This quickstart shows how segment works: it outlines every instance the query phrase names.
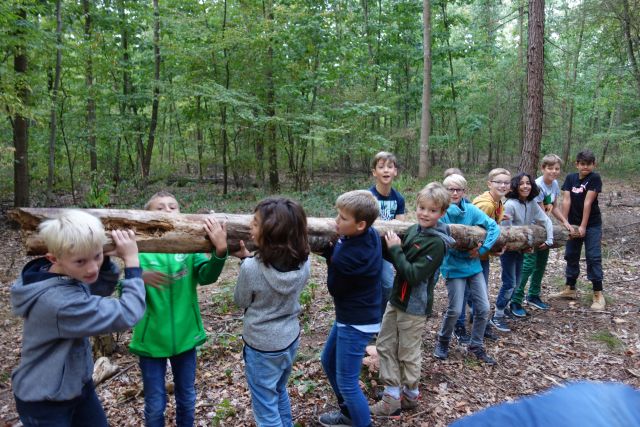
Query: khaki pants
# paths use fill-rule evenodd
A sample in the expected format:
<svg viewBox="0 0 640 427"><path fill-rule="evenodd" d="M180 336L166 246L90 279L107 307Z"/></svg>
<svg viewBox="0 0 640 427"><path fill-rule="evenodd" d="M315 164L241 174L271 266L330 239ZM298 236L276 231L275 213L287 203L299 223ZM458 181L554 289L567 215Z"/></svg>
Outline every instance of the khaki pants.
<svg viewBox="0 0 640 427"><path fill-rule="evenodd" d="M400 387L405 386L409 389L414 390L418 388L421 372L421 346L426 317L408 314L391 305L387 304L376 346L380 361L380 380L383 385Z"/></svg>

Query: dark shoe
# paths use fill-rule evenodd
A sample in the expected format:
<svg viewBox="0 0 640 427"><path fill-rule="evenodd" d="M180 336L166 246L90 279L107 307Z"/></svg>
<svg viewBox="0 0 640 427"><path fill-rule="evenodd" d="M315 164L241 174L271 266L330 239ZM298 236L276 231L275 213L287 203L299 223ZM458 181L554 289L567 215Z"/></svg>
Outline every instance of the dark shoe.
<svg viewBox="0 0 640 427"><path fill-rule="evenodd" d="M490 321L491 325L493 326L498 330L502 332L510 332L511 330L508 325L505 318L503 317L496 317L494 316Z"/></svg>
<svg viewBox="0 0 640 427"><path fill-rule="evenodd" d="M448 358L448 352L449 342L450 341L446 340L437 339L436 344L433 355L437 358L441 360L444 360Z"/></svg>
<svg viewBox="0 0 640 427"><path fill-rule="evenodd" d="M515 317L522 318L526 317L527 314L525 309L524 309L520 303L512 302L510 304L510 310L511 312Z"/></svg>
<svg viewBox="0 0 640 427"><path fill-rule="evenodd" d="M542 310L547 310L551 307L550 306L542 301L539 296L530 296L532 297L527 297L526 302L530 305Z"/></svg>
<svg viewBox="0 0 640 427"><path fill-rule="evenodd" d="M492 323L487 323L486 328L484 334L484 338L489 340L496 341L499 339L498 335L496 334L494 328L491 324Z"/></svg>
<svg viewBox="0 0 640 427"><path fill-rule="evenodd" d="M470 341L471 338L469 334L467 334L466 329L464 325L460 325L462 326L456 326L454 331L454 335L455 335L459 345L467 345L471 342Z"/></svg>
<svg viewBox="0 0 640 427"><path fill-rule="evenodd" d="M471 354L478 360L488 365L492 366L497 364L496 360L494 359L486 353L483 347L479 346L469 346L468 351Z"/></svg>
<svg viewBox="0 0 640 427"><path fill-rule="evenodd" d="M327 413L321 415L318 420L320 424L326 427L347 427L352 426L351 418L346 417L341 411L336 411Z"/></svg>

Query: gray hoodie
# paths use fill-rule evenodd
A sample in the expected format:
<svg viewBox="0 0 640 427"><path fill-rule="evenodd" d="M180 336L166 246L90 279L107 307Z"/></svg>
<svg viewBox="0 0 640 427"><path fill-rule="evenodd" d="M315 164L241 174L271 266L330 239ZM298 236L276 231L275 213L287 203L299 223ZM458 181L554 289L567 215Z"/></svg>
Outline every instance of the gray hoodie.
<svg viewBox="0 0 640 427"><path fill-rule="evenodd" d="M34 259L25 266L20 277L11 287L11 302L14 314L24 318L21 359L19 366L12 373L12 386L14 394L22 401L65 401L80 396L84 385L92 381L93 363L91 346L87 337L96 335L125 330L133 326L143 315L145 308L145 291L140 268L126 268L121 299L105 297L112 293L118 280L119 268L106 257L97 282L89 285L59 274L49 273L50 262L45 258Z"/></svg>
<svg viewBox="0 0 640 427"><path fill-rule="evenodd" d="M298 315L300 311L299 296L308 280L310 272L310 261L301 264L297 270L281 272L272 267L266 267L257 257L245 259L241 266L234 294L234 301L240 307L245 309L243 328L243 339L245 343L254 349L265 352L269 352L283 350L290 346L300 334Z"/></svg>
<svg viewBox="0 0 640 427"><path fill-rule="evenodd" d="M507 214L511 220L503 220L501 224L505 226L525 226L533 224L544 225L546 232L546 238L545 243L550 247L553 243L553 225L550 219L543 210L534 200L523 202L518 199L507 199L504 205L505 209L505 217Z"/></svg>

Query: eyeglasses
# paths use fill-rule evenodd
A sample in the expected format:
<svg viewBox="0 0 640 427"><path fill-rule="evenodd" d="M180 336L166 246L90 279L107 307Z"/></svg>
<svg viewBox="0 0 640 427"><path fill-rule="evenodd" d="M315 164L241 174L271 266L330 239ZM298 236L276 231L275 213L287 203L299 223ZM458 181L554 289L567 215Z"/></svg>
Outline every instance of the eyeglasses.
<svg viewBox="0 0 640 427"><path fill-rule="evenodd" d="M458 193L464 193L465 190L464 189L454 188L448 188L447 190L451 193L455 194Z"/></svg>
<svg viewBox="0 0 640 427"><path fill-rule="evenodd" d="M496 184L498 186L509 186L510 184L510 182L500 181L489 181L492 183Z"/></svg>

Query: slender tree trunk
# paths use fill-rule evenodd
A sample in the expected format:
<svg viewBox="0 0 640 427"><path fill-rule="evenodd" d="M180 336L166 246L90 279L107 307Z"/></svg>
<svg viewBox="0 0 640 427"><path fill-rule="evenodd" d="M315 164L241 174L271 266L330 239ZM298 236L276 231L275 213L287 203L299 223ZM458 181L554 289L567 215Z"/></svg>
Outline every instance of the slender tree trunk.
<svg viewBox="0 0 640 427"><path fill-rule="evenodd" d="M448 54L448 63L450 75L450 87L452 94L452 109L454 120L456 139L456 154L458 167L461 165L461 156L462 144L457 109L457 94L454 79L454 71L453 64L450 41L450 24L447 17L446 8L446 2L442 2L441 4L443 19L443 23L445 28L447 52Z"/></svg>
<svg viewBox="0 0 640 427"><path fill-rule="evenodd" d="M47 199L50 204L53 200L53 191L55 171L55 151L57 127L57 119L56 114L58 106L58 93L60 84L61 64L62 52L61 54L62 37L61 0L56 0L56 60L53 85L51 96L50 125L49 142L49 159L48 168L47 191Z"/></svg>
<svg viewBox="0 0 640 427"><path fill-rule="evenodd" d="M268 119L266 130L266 135L267 149L269 164L269 190L271 194L279 192L279 178L277 160L277 152L276 129L274 120L276 115L275 106L275 89L273 77L273 47L274 41L269 37L265 69L266 87L266 112ZM273 21L274 17L272 0L265 1L265 18L269 32L273 31Z"/></svg>
<svg viewBox="0 0 640 427"><path fill-rule="evenodd" d="M29 123L27 118L19 112L16 112L12 120L13 130L14 158L14 206L19 207L25 207L30 205L30 193L28 151L28 137ZM21 8L17 11L16 37L18 41L14 51L14 71L16 74L16 90L21 104L25 109L28 104L29 100L29 87L26 74L28 65L27 51L24 30L26 26L27 14L25 9Z"/></svg>
<svg viewBox="0 0 640 427"><path fill-rule="evenodd" d="M91 4L89 0L83 0L82 3L85 21L84 26L84 35L86 48L85 81L87 92L86 118L87 134L87 145L89 149L90 163L90 170L94 175L97 171L97 157L96 134L95 128L96 126L96 108L93 89L92 38L92 29Z"/></svg>
<svg viewBox="0 0 640 427"><path fill-rule="evenodd" d="M154 82L152 108L151 120L150 124L148 142L144 152L144 156L142 160L142 173L144 178L149 177L151 162L155 139L155 135L158 119L160 87L160 68L161 64L160 45L160 17L158 0L153 0L154 16L153 46L154 54Z"/></svg>
<svg viewBox="0 0 640 427"><path fill-rule="evenodd" d="M606 162L606 157L607 153L611 140L611 133L615 125L619 120L621 109L620 104L617 104L611 112L611 114L609 126L606 139L603 143L603 147L602 152L600 163L603 164Z"/></svg>
<svg viewBox="0 0 640 427"><path fill-rule="evenodd" d="M537 169L542 134L543 114L543 95L544 47L544 0L529 0L529 17L527 67L528 102L527 107L527 126L526 139L523 148L519 167L519 171L524 171L534 176Z"/></svg>
<svg viewBox="0 0 640 427"><path fill-rule="evenodd" d="M430 110L431 92L431 69L432 65L431 56L431 21L430 0L423 0L423 76L422 99L420 145L419 172L418 173L419 178L424 179L427 175L429 167L429 138L431 130Z"/></svg>
<svg viewBox="0 0 640 427"><path fill-rule="evenodd" d="M574 116L575 100L575 96L577 77L577 70L579 63L579 58L581 50L584 31L585 19L585 8L583 7L581 11L580 22L580 26L577 44L572 63L572 74L570 84L570 89L567 94L569 105L568 124L567 137L564 146L562 159L563 159L564 164L567 164L571 148L573 133Z"/></svg>
<svg viewBox="0 0 640 427"><path fill-rule="evenodd" d="M635 54L636 47L634 46L634 42L639 43L638 37L633 37L631 30L632 23L629 11L629 4L628 0L621 0L623 5L623 12L622 23L628 59L631 66L632 73L635 78L639 97L640 97L640 71Z"/></svg>
<svg viewBox="0 0 640 427"><path fill-rule="evenodd" d="M526 74L518 71L518 93L519 97L518 112L518 124L519 138L516 144L517 152L522 153L525 139L526 129ZM524 32L525 24L524 0L518 0L518 23L519 33L518 56L518 70L524 70L526 64L524 52L526 48Z"/></svg>
<svg viewBox="0 0 640 427"><path fill-rule="evenodd" d="M229 144L227 130L227 107L223 104L220 109L221 121L222 158L223 164L223 193L225 196L228 192L228 148ZM228 50L225 45L223 49L223 56L225 72L224 80L225 84L225 89L229 90L230 80L230 74L228 54ZM222 28L222 38L224 42L227 20L227 0L224 0Z"/></svg>

